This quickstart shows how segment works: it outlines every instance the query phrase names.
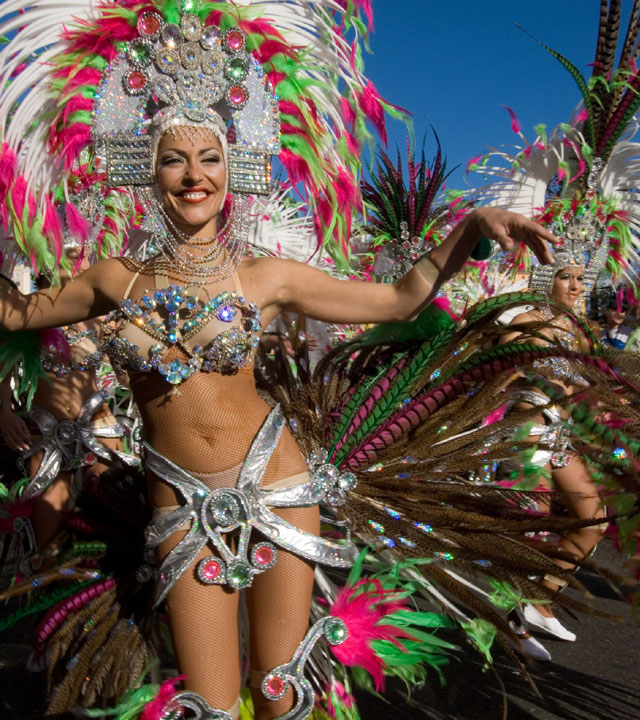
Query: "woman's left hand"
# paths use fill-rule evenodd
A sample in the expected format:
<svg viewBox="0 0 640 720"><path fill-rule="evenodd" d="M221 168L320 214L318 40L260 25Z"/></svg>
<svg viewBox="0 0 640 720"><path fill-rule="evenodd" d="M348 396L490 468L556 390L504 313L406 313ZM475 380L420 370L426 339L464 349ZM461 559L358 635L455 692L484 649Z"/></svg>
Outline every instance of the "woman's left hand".
<svg viewBox="0 0 640 720"><path fill-rule="evenodd" d="M516 242L523 242L532 250L540 262L544 264L553 264L553 258L548 243L560 246L563 242L542 226L530 220L519 214L493 207L481 207L473 211L481 235L490 238L499 244L502 249L508 252L512 251Z"/></svg>

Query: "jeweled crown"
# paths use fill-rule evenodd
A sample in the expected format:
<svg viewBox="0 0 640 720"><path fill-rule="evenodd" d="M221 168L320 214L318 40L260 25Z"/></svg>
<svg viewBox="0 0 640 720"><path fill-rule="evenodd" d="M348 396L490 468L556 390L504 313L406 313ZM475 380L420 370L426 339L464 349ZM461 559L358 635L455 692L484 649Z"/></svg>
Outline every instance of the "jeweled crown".
<svg viewBox="0 0 640 720"><path fill-rule="evenodd" d="M216 26L205 26L197 14L183 12L178 23L167 22L158 12L146 11L139 16L137 25L138 37L125 44L118 56L105 71L95 104L94 138L97 151L106 156L108 181L112 185L151 185L154 181L153 154L157 136L173 124L192 124L210 127L217 136L226 135L228 122L233 124L234 137L229 149L229 188L231 192L266 194L270 188L270 157L280 152L278 107L276 98L269 87L261 66L247 50L245 33L236 27L221 32Z"/></svg>

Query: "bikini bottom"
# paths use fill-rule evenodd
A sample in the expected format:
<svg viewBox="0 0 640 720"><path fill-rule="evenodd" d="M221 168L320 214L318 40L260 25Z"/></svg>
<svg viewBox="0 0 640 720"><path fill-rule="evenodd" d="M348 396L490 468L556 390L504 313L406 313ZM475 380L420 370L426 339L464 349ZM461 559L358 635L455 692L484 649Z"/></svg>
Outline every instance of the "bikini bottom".
<svg viewBox="0 0 640 720"><path fill-rule="evenodd" d="M99 438L117 438L125 435L125 429L113 418L93 418L100 409L107 408L111 395L106 391L100 391L91 395L83 404L75 420L70 419L58 420L48 411L43 408L34 406L27 417L36 425L40 435L34 438L29 448L21 457L21 462L24 468L28 459L39 452L43 452L43 458L37 471L25 490L25 499L29 500L38 496L56 479L61 472L72 472L78 475L78 471L87 466L94 464L100 458L109 461L113 460L113 452L101 442Z"/></svg>
<svg viewBox="0 0 640 720"><path fill-rule="evenodd" d="M233 484L235 468L223 472L231 486L212 489L202 480L220 480L220 473L200 477L182 468L145 443L144 464L149 471L172 486L185 501L182 505L157 509L146 533L148 551L156 548L178 530L189 528L185 535L165 557L158 570L154 602L156 606L164 599L177 580L193 563L207 544L216 554L200 560L197 567L197 577L205 584L225 585L235 590L249 587L255 575L267 570L276 563L278 547L315 563L337 567L351 567L358 553L348 537L344 540L328 540L299 529L273 512L270 508L313 507L324 501L332 490L331 480L321 474L300 473L267 486L259 486L268 462L278 443L285 419L277 406L267 417L257 434ZM233 551L229 545L228 538L233 538ZM261 535L256 543L254 533Z"/></svg>

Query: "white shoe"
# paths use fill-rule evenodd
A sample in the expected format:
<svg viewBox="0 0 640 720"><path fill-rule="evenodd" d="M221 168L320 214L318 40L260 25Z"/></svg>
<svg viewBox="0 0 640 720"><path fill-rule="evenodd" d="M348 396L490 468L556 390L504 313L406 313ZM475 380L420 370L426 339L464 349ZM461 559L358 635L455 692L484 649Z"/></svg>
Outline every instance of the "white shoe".
<svg viewBox="0 0 640 720"><path fill-rule="evenodd" d="M509 625L519 639L519 645L511 641L510 644L516 649L532 659L540 661L551 661L551 654L539 641L529 635L524 627L517 627L515 623L510 622Z"/></svg>
<svg viewBox="0 0 640 720"><path fill-rule="evenodd" d="M527 623L548 633L560 639L571 642L576 641L576 634L567 629L555 618L549 618L542 615L532 604L525 604L523 610L524 616Z"/></svg>

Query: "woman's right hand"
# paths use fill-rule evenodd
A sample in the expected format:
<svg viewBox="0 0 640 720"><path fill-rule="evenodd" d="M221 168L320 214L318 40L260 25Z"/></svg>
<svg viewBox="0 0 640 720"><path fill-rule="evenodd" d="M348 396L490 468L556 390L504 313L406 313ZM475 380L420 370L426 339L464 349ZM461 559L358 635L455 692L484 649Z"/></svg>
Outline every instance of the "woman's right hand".
<svg viewBox="0 0 640 720"><path fill-rule="evenodd" d="M15 412L9 408L2 408L0 411L0 431L6 444L10 449L18 452L22 452L29 449L31 441L31 436L27 426L23 419Z"/></svg>

